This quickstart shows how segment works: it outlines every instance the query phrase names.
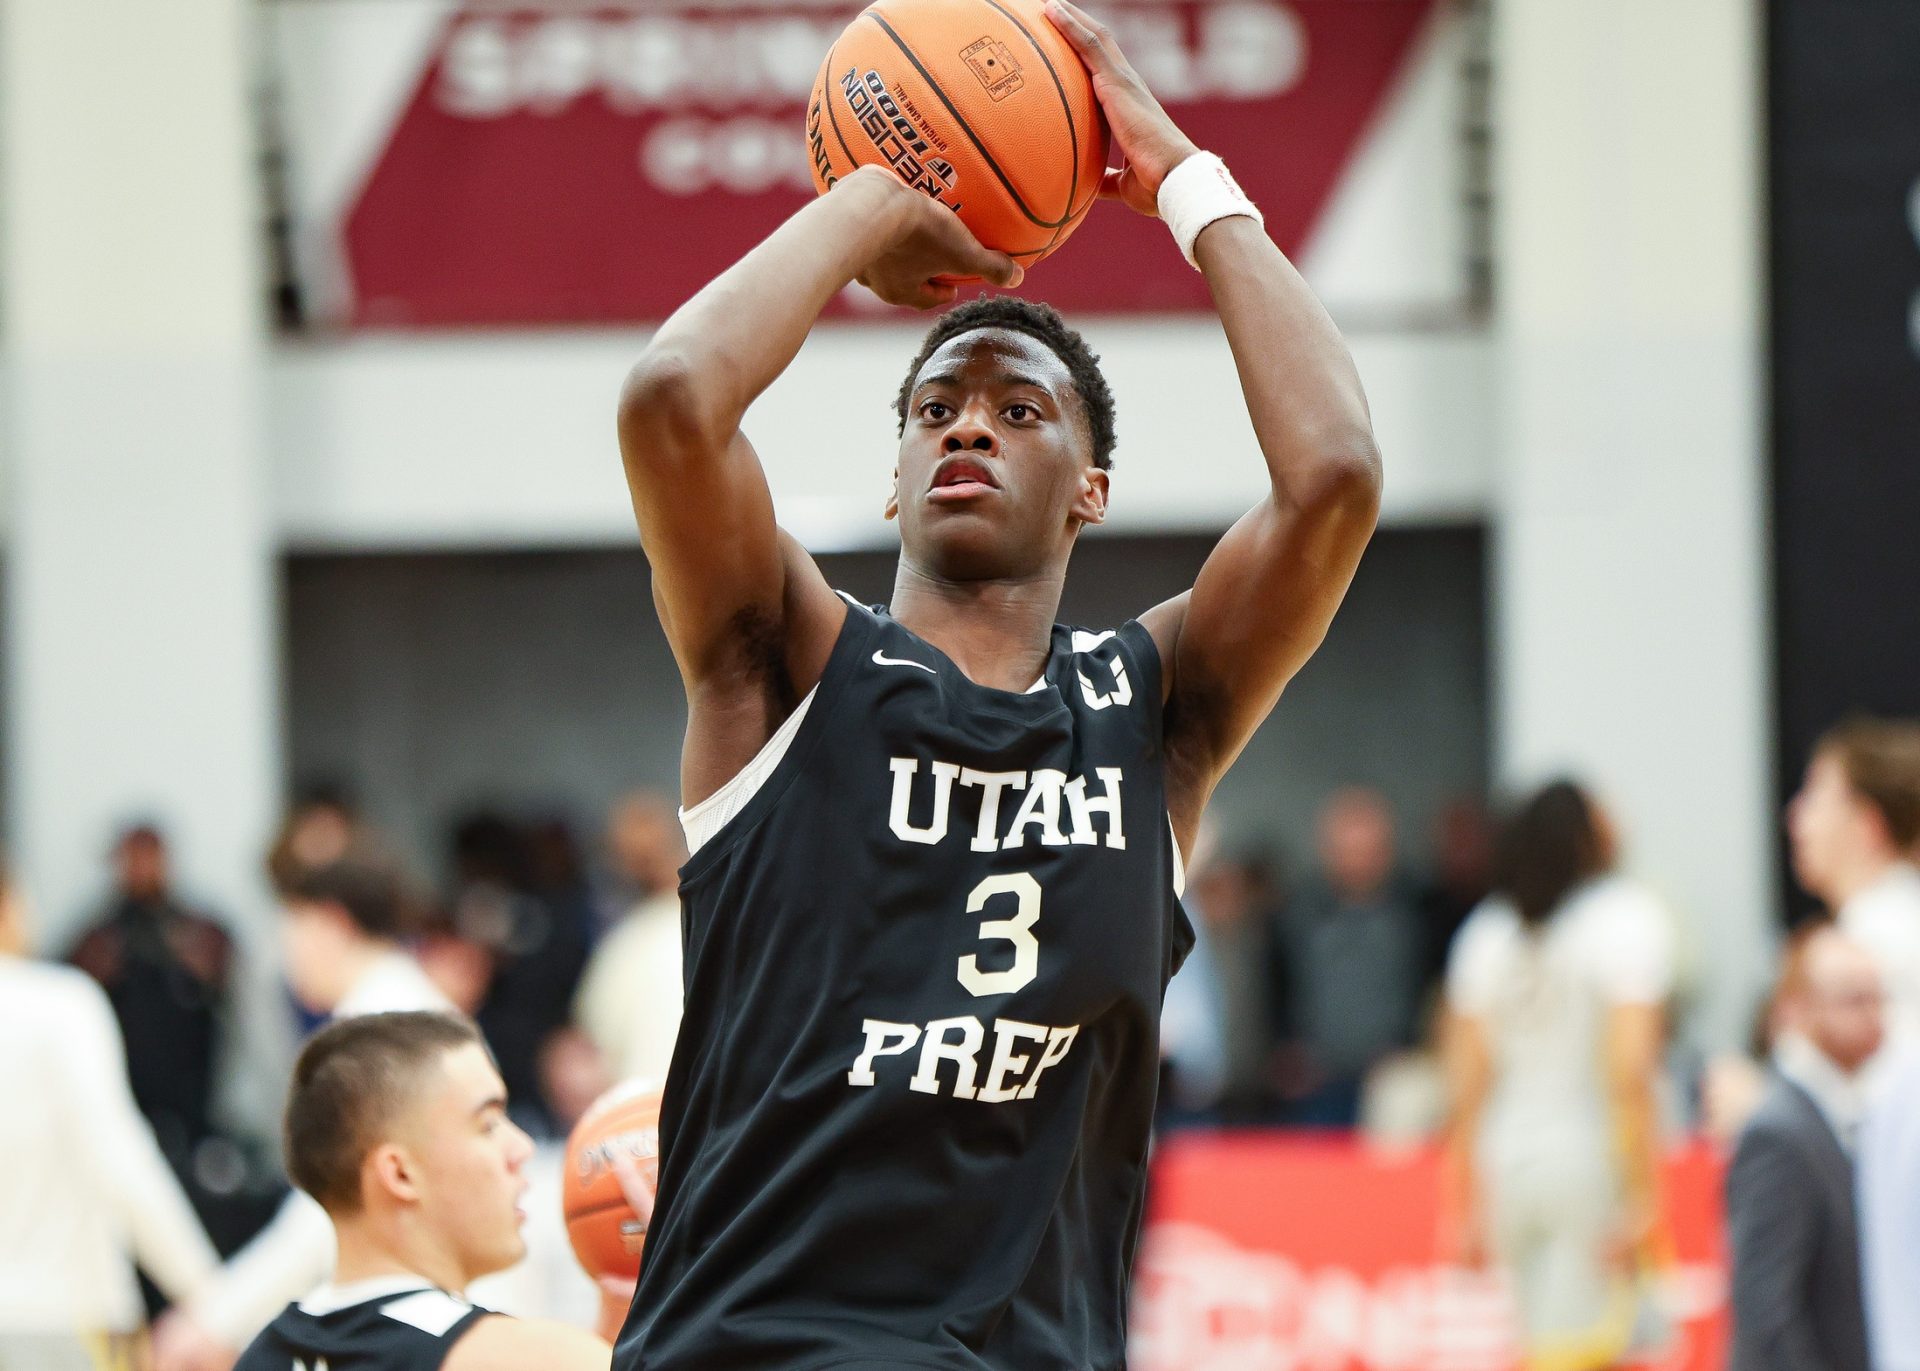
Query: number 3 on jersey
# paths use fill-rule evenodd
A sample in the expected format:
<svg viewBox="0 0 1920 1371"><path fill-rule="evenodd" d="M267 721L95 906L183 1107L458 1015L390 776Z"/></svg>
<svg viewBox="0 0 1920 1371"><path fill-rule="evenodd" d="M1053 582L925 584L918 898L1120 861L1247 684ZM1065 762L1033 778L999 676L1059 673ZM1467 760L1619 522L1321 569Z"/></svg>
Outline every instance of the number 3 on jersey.
<svg viewBox="0 0 1920 1371"><path fill-rule="evenodd" d="M1039 945L1031 930L1040 916L1041 887L1030 873L1021 872L991 876L983 880L972 890L966 907L968 914L980 914L995 897L1011 896L1016 903L1012 918L982 920L979 930L981 940L1003 940L1014 945L1014 961L1009 969L988 972L980 970L976 953L958 958L957 977L963 988L976 997L1011 994L1031 983L1037 977Z"/></svg>
<svg viewBox="0 0 1920 1371"><path fill-rule="evenodd" d="M863 1047L847 1076L849 1086L871 1087L877 1084L876 1063L920 1047L918 1068L908 1085L917 1092L995 1103L1034 1098L1042 1075L1065 1060L1079 1032L1079 1025L1055 1026L998 1018L989 1026L974 1016L935 1019L923 1025L870 1019L862 1020ZM981 971L977 952L957 959L957 980L974 997L1009 995L1031 984L1038 975L1039 943L1032 931L1040 916L1041 886L1031 874L1023 872L988 876L970 891L966 909L977 916L998 900L996 911L1012 901L1011 917L982 919L978 938L1013 945L1013 965L998 971ZM987 1065L984 1085L977 1084L983 1054ZM951 1089L947 1092L943 1065L952 1071Z"/></svg>

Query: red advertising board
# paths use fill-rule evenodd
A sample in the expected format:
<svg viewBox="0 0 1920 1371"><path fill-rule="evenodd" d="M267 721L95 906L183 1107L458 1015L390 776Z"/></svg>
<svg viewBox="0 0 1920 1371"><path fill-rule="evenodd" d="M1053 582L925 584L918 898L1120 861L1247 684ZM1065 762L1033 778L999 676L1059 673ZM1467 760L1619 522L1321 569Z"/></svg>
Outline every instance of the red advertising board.
<svg viewBox="0 0 1920 1371"><path fill-rule="evenodd" d="M1438 1159L1431 1151L1379 1154L1350 1141L1251 1133L1176 1135L1155 1156L1148 1225L1136 1270L1130 1364L1137 1371L1513 1371L1518 1364L1510 1296L1497 1274L1450 1267L1439 1257ZM1672 1334L1644 1364L1651 1371L1718 1371L1724 1360L1726 1291L1721 1202L1722 1165L1713 1147L1694 1143L1671 1155L1665 1182L1677 1261L1656 1280L1657 1300L1672 1319Z"/></svg>
<svg viewBox="0 0 1920 1371"><path fill-rule="evenodd" d="M860 6L839 0L668 0L617 5L474 3L441 24L418 78L347 209L338 233L354 324L416 326L620 322L659 319L811 197L803 128L804 102L825 51ZM1282 249L1297 251L1316 221L1434 9L1437 0L1113 0L1099 9L1174 116L1198 143L1221 154L1263 210ZM1204 308L1205 285L1170 246L1161 226L1103 204L1062 251L1036 271L1029 290L1068 310L1146 312Z"/></svg>

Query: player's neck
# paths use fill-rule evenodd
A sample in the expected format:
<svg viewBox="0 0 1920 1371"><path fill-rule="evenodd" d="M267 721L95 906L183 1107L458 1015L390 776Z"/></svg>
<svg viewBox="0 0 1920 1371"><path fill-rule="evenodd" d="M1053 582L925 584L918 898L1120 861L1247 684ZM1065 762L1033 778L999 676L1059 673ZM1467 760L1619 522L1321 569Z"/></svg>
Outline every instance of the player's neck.
<svg viewBox="0 0 1920 1371"><path fill-rule="evenodd" d="M955 582L936 579L902 560L897 574L889 612L899 622L941 650L975 683L1003 690L1023 692L1043 673L1050 651L1051 637L1062 589L1061 579L1051 575L1035 580Z"/></svg>
<svg viewBox="0 0 1920 1371"><path fill-rule="evenodd" d="M463 1294L468 1278L455 1259L436 1244L423 1241L397 1218L385 1223L369 1214L345 1221L336 1219L337 1257L333 1282L339 1287L366 1280L403 1275L415 1277L450 1293Z"/></svg>

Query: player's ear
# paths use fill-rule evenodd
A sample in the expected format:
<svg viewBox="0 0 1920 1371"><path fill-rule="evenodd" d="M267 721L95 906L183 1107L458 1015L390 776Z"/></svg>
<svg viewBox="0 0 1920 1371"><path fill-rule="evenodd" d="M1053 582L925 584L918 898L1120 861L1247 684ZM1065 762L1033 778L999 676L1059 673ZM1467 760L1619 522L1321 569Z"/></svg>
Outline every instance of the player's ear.
<svg viewBox="0 0 1920 1371"><path fill-rule="evenodd" d="M1109 497L1109 482L1108 473L1099 467L1089 466L1083 472L1080 489L1071 512L1080 523L1097 525L1104 522Z"/></svg>
<svg viewBox="0 0 1920 1371"><path fill-rule="evenodd" d="M898 493L899 472L897 465L893 472L892 481L883 510L883 517L890 522L897 518L899 510Z"/></svg>
<svg viewBox="0 0 1920 1371"><path fill-rule="evenodd" d="M363 1167L363 1188L370 1184L374 1188L401 1202L412 1202L419 1198L418 1178L414 1164L404 1148L394 1143L384 1143L371 1150Z"/></svg>

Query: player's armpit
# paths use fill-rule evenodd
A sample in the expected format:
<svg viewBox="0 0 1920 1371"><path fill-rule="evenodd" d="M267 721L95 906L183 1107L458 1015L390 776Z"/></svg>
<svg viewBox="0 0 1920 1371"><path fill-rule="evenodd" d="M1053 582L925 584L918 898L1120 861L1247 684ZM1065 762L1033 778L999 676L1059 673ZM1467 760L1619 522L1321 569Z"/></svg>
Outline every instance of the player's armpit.
<svg viewBox="0 0 1920 1371"><path fill-rule="evenodd" d="M608 1371L612 1350L607 1342L585 1330L557 1322L494 1316L478 1320L454 1345L443 1363L444 1371Z"/></svg>

